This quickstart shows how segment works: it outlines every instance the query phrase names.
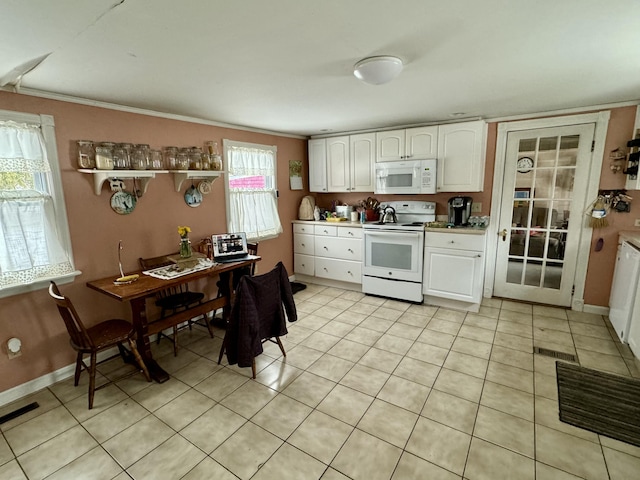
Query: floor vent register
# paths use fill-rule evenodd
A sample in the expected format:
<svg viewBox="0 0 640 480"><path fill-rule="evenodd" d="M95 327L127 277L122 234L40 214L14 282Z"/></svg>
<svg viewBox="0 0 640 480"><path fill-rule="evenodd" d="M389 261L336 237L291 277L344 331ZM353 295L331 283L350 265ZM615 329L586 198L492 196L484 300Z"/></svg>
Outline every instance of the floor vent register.
<svg viewBox="0 0 640 480"><path fill-rule="evenodd" d="M576 356L572 354L557 351L533 346L533 353L542 355L562 360L573 362L577 362Z"/></svg>

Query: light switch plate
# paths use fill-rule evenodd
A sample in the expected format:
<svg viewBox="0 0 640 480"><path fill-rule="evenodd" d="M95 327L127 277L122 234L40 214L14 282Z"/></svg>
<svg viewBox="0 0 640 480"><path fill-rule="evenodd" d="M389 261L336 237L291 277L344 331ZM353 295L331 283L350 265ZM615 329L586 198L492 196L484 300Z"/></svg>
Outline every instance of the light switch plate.
<svg viewBox="0 0 640 480"><path fill-rule="evenodd" d="M480 202L474 202L473 204L472 202L472 207L471 212L474 213L480 213L482 210L482 203Z"/></svg>

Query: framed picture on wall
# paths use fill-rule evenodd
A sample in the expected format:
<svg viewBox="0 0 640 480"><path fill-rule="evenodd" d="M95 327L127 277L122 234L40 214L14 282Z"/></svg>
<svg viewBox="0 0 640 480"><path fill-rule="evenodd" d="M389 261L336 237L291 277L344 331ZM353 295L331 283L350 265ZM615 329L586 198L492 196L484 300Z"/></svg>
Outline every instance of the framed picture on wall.
<svg viewBox="0 0 640 480"><path fill-rule="evenodd" d="M522 200L530 198L531 190L530 188L516 188L514 192L514 207L523 207L527 203Z"/></svg>

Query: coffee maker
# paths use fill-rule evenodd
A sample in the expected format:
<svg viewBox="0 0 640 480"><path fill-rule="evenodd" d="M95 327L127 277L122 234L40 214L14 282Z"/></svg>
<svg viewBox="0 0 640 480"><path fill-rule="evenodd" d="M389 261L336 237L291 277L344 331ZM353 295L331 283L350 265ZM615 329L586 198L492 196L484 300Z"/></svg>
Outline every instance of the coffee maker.
<svg viewBox="0 0 640 480"><path fill-rule="evenodd" d="M467 196L457 196L449 199L448 204L448 223L457 226L466 226L468 223L472 207L472 198Z"/></svg>

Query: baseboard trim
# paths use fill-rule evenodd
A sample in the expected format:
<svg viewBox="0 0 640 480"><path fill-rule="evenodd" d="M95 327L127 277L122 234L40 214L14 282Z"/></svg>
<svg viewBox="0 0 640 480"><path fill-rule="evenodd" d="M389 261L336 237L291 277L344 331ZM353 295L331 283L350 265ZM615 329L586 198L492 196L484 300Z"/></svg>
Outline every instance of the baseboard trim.
<svg viewBox="0 0 640 480"><path fill-rule="evenodd" d="M609 314L609 308L607 307L595 305L584 305L583 309L582 311L586 313L598 314L599 315L608 316Z"/></svg>
<svg viewBox="0 0 640 480"><path fill-rule="evenodd" d="M31 394L48 387L58 382L73 376L75 372L75 363L76 362L44 375L35 379L2 392L0 392L0 407ZM99 353L97 357L98 361L108 358L119 353L117 347Z"/></svg>

